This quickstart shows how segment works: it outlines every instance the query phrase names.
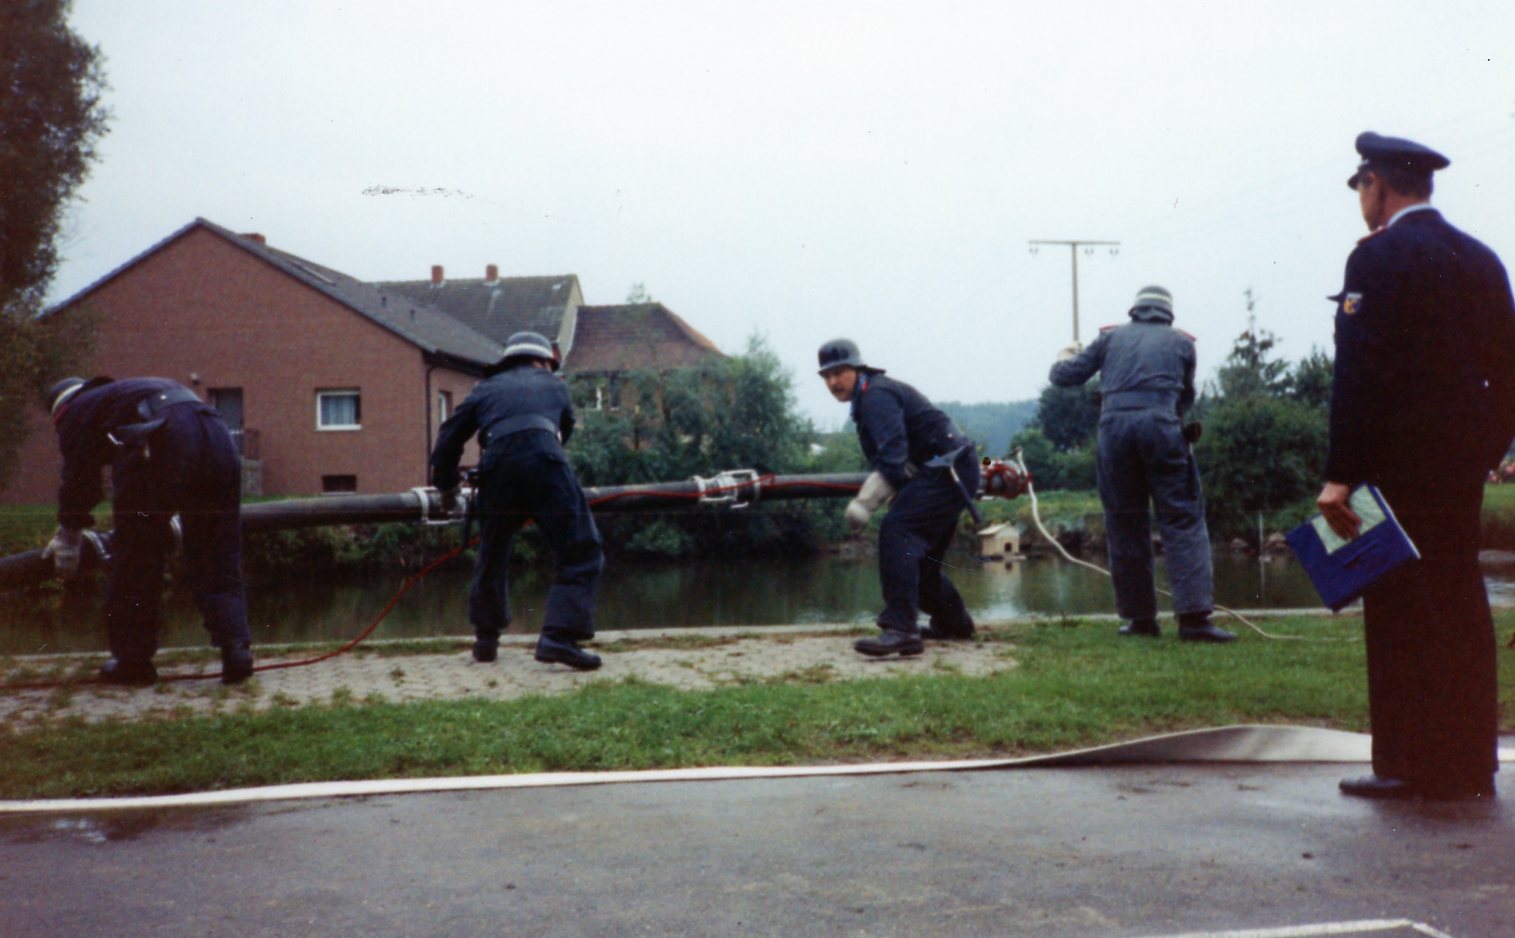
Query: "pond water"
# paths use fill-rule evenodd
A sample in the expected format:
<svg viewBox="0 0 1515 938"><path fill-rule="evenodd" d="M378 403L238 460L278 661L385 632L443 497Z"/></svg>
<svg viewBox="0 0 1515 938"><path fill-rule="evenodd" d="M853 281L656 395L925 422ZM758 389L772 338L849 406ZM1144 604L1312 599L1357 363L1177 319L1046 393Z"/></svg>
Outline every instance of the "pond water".
<svg viewBox="0 0 1515 938"><path fill-rule="evenodd" d="M795 562L769 559L690 562L677 565L611 564L601 582L597 619L602 630L717 625L757 626L844 622L871 623L881 605L874 559L825 556ZM405 582L404 574L339 579L327 575L249 583L250 621L256 643L346 640L368 626ZM978 621L991 622L1029 615L1113 613L1115 601L1107 577L1052 555L1007 564L1001 561L980 562L966 555L950 558L951 575ZM34 602L12 593L0 611L0 655L101 650L106 646L99 615L100 589L87 589ZM1216 602L1237 609L1317 608L1320 602L1302 571L1290 557L1261 562L1256 557L1215 553ZM403 598L372 635L376 639L470 636L466 604L469 571L461 563L435 572ZM535 632L549 581L544 570L517 568L512 579L513 632ZM187 594L166 595L163 647L204 645L207 639ZM1515 569L1507 565L1485 567L1492 600L1515 601ZM1159 557L1159 584L1167 582Z"/></svg>

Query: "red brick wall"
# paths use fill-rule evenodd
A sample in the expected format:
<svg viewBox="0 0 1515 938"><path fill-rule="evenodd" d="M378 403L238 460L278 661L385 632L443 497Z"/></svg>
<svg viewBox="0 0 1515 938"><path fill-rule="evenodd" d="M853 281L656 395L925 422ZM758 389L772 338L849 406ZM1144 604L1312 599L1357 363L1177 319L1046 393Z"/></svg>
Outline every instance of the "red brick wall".
<svg viewBox="0 0 1515 938"><path fill-rule="evenodd" d="M435 398L438 389L452 390L455 405L465 397L475 379L446 369L431 369L428 399L427 366L419 349L375 323L208 230L197 227L115 277L84 300L100 313L96 362L85 374L152 375L176 379L205 396L211 388L242 388L245 428L258 433L265 496L320 493L323 475L354 475L361 493L401 491L426 482L427 426L436 433ZM58 460L50 431L32 437L20 472L0 499L8 503L52 503L56 496ZM316 391L357 388L361 396L361 430L318 431Z"/></svg>

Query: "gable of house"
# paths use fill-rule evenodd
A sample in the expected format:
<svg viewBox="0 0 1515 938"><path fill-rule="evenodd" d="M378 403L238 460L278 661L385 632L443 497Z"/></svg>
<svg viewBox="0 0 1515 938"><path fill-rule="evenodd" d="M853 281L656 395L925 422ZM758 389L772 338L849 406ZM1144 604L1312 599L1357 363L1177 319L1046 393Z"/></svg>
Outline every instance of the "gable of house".
<svg viewBox="0 0 1515 938"><path fill-rule="evenodd" d="M610 374L640 370L666 371L683 368L696 368L726 357L714 343L661 303L580 307L572 351L564 360L564 372L570 374Z"/></svg>

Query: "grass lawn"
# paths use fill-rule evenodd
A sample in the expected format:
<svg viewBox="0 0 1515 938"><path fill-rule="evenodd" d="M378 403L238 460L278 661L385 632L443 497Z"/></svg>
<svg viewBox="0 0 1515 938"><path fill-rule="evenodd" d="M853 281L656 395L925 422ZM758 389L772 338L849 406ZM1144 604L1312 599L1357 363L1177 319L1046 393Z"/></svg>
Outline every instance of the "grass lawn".
<svg viewBox="0 0 1515 938"><path fill-rule="evenodd" d="M569 694L500 701L443 701L403 704L353 700L257 713L102 724L35 725L0 729L0 798L28 798L162 793L322 780L729 765L774 765L1023 755L1103 743L1166 731L1240 723L1284 723L1365 730L1367 709L1359 618L1300 617L1267 620L1269 632L1349 641L1265 641L1251 634L1231 647L1116 640L1110 622L1060 621L1001 627L979 649L985 654L1010 654L1021 666L996 677L970 677L948 671L848 682L765 682L701 691L683 691L635 680L595 684ZM1507 731L1515 711L1515 650L1500 649L1501 696ZM1501 644L1515 628L1515 609L1495 617Z"/></svg>

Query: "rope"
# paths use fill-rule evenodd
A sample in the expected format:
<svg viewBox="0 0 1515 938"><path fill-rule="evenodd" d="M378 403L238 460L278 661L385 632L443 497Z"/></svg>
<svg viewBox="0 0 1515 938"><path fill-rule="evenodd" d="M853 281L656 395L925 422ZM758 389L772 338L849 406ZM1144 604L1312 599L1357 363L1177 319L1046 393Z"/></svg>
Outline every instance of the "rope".
<svg viewBox="0 0 1515 938"><path fill-rule="evenodd" d="M1031 504L1033 521L1038 531L1067 561L1093 570L1113 580L1113 574L1108 570L1090 562L1073 557L1045 527L1040 517L1037 497L1030 473L1025 464L1021 449L1017 448L1013 454L1013 458L1024 479ZM1352 638L1315 637L1269 633L1235 610L1213 603L1215 610L1231 616L1266 639L1284 641L1351 641ZM1157 593L1172 599L1172 593L1159 587L1155 587Z"/></svg>

